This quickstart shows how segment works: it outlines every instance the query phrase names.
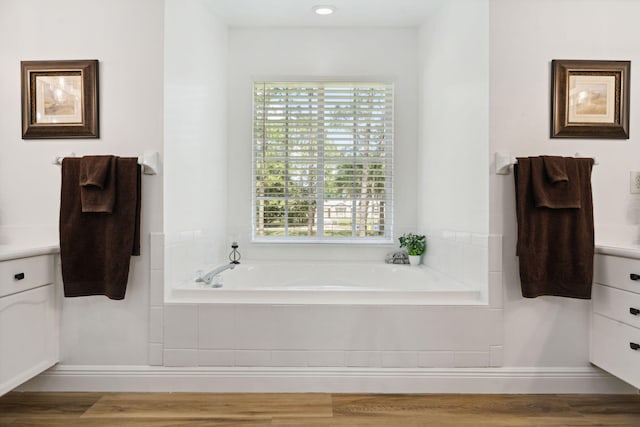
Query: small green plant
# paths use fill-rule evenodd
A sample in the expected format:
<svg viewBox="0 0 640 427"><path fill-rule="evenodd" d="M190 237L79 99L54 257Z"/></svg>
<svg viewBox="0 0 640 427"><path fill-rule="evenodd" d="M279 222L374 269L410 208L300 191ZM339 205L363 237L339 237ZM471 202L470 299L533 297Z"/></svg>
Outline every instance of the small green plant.
<svg viewBox="0 0 640 427"><path fill-rule="evenodd" d="M410 256L418 255L422 255L426 250L426 236L410 233L406 233L399 237L400 247L405 248Z"/></svg>

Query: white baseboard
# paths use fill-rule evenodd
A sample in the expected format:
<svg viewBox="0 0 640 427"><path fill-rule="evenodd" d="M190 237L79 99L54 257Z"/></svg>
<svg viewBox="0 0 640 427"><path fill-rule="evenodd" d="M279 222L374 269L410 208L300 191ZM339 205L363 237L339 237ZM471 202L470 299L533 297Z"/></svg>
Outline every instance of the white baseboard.
<svg viewBox="0 0 640 427"><path fill-rule="evenodd" d="M637 393L636 389L594 367L540 368L470 368L449 369L331 368L208 368L204 367L184 368L141 366L105 366L57 365L18 388L19 391L175 392L274 392L391 393L591 393L618 394Z"/></svg>

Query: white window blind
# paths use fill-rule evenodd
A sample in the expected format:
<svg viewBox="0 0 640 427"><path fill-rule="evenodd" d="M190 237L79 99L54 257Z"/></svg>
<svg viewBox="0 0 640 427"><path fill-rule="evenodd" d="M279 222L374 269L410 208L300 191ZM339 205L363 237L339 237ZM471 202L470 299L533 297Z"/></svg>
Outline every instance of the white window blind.
<svg viewBox="0 0 640 427"><path fill-rule="evenodd" d="M255 82L254 87L253 136L254 160L253 223L254 239L259 240L383 240L391 240L393 171L393 85L385 83L318 82Z"/></svg>

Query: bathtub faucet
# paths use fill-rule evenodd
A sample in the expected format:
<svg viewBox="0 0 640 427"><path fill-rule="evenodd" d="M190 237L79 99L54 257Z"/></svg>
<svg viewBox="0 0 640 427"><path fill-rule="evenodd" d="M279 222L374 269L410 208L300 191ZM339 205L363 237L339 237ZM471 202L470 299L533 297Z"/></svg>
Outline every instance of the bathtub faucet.
<svg viewBox="0 0 640 427"><path fill-rule="evenodd" d="M214 277L224 271L228 269L234 269L238 263L232 263L227 264L223 265L216 268L204 275L196 279L196 282L203 283L210 285L212 282Z"/></svg>

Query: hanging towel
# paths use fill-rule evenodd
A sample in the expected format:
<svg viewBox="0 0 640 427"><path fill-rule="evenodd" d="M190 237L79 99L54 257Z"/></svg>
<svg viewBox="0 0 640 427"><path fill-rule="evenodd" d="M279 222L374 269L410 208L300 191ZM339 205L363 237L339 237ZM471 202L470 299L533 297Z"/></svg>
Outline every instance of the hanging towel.
<svg viewBox="0 0 640 427"><path fill-rule="evenodd" d="M116 162L113 156L84 156L80 162L80 175L81 197L82 212L96 212L111 213L115 204L116 198L116 187L115 183L116 171Z"/></svg>
<svg viewBox="0 0 640 427"><path fill-rule="evenodd" d="M62 163L62 176L60 214L60 250L65 297L104 295L111 299L119 300L125 297L131 255L140 255L140 220L141 170L136 158L122 158L114 157L111 162L116 164L114 169L115 192L118 199L111 213L82 212L80 176L81 168L81 158L65 158Z"/></svg>
<svg viewBox="0 0 640 427"><path fill-rule="evenodd" d="M550 183L554 184L559 182L568 181L569 179L567 174L566 165L565 161L563 157L555 156L542 156L541 155L545 170L545 174L548 179Z"/></svg>
<svg viewBox="0 0 640 427"><path fill-rule="evenodd" d="M584 299L590 299L593 275L594 237L593 212L591 186L591 172L594 159L574 158L564 158L566 169L567 181L560 180L555 183L548 182L543 164L543 160L539 157L519 158L514 168L515 185L516 189L517 245L522 293L523 297L532 298L547 295ZM547 194L548 200L539 206L534 190L536 185L547 185L541 191ZM552 186L572 182L571 186L558 191ZM573 208L575 196L571 191L579 193L578 206ZM570 203L564 203L560 196L563 191Z"/></svg>
<svg viewBox="0 0 640 427"><path fill-rule="evenodd" d="M545 207L557 209L562 208L581 208L581 190L580 181L577 170L578 165L574 162L566 162L564 157L541 156L543 157L530 157L529 159L531 170L531 178L536 207ZM570 174L574 179L568 178Z"/></svg>

